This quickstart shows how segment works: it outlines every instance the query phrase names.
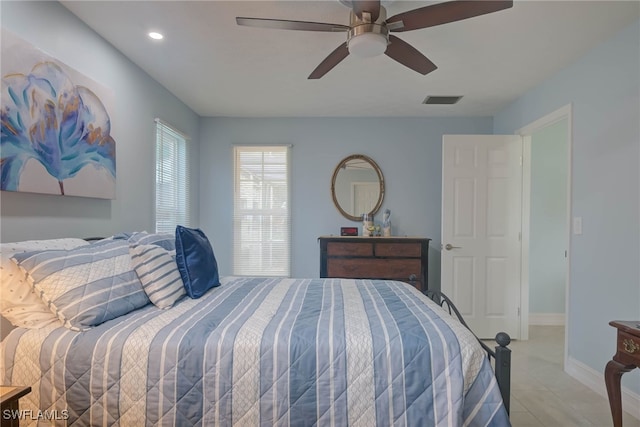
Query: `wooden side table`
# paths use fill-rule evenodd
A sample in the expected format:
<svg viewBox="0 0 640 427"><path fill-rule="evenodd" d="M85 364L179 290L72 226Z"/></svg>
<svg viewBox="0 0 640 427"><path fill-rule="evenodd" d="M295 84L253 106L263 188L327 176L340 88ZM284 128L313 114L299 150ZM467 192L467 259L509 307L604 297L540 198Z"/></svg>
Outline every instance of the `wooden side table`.
<svg viewBox="0 0 640 427"><path fill-rule="evenodd" d="M605 381L610 405L613 419L614 427L622 427L621 382L621 378L624 373L632 370L637 367L640 367L640 321L612 321L609 324L617 329L617 351L612 360L607 363L605 370Z"/></svg>
<svg viewBox="0 0 640 427"><path fill-rule="evenodd" d="M19 399L31 391L31 387L27 386L8 386L2 385L0 388L0 423L1 427L15 427L19 426L20 417L19 416Z"/></svg>

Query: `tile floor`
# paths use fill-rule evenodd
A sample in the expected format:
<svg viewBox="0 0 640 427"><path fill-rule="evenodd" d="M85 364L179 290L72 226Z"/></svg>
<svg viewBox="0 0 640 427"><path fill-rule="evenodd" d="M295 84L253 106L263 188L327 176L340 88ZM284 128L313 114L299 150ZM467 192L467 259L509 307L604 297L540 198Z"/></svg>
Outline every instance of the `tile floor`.
<svg viewBox="0 0 640 427"><path fill-rule="evenodd" d="M571 377L563 371L564 343L564 327L552 326L532 326L530 330L530 341L515 341L510 345L512 352L511 422L514 427L612 427L612 422L608 400ZM623 420L624 427L640 427L640 421L625 412Z"/></svg>

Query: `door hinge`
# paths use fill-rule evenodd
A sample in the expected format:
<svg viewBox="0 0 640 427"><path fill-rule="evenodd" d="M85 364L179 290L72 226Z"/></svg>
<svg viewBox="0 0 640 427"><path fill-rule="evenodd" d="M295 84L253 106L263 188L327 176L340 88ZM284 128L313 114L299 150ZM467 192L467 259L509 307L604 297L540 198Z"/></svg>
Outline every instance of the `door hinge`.
<svg viewBox="0 0 640 427"><path fill-rule="evenodd" d="M520 317L521 315L521 310L519 306L517 309L517 316Z"/></svg>
<svg viewBox="0 0 640 427"><path fill-rule="evenodd" d="M521 155L519 159L520 165L521 166L523 166L523 158Z"/></svg>
<svg viewBox="0 0 640 427"><path fill-rule="evenodd" d="M522 239L522 232L519 232L518 235L518 239L521 243Z"/></svg>

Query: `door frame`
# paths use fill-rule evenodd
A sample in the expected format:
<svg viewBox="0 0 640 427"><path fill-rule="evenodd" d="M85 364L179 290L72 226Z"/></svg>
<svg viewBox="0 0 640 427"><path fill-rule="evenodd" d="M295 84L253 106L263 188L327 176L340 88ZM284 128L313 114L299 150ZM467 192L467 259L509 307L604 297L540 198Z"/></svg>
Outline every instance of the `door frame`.
<svg viewBox="0 0 640 427"><path fill-rule="evenodd" d="M567 120L567 179L566 224L567 258L565 276L565 331L569 328L569 308L571 251L572 186L572 108L572 104L568 104L526 125L514 132L523 137L523 171L522 208L522 246L521 285L521 303L520 336L522 340L528 340L529 312L529 255L530 234L531 166L531 150L532 134L562 120ZM565 367L568 355L568 334L565 332L564 358Z"/></svg>

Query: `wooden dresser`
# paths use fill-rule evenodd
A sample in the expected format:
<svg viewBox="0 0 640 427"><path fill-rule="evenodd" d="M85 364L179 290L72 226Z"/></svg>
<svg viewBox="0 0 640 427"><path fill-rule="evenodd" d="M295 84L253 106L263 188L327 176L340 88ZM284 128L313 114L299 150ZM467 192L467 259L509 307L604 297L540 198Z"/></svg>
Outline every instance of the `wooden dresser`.
<svg viewBox="0 0 640 427"><path fill-rule="evenodd" d="M417 289L423 291L428 290L428 251L430 239L413 237L354 237L324 236L319 238L320 246L320 278L327 278L390 279L411 282L415 278L413 282Z"/></svg>

